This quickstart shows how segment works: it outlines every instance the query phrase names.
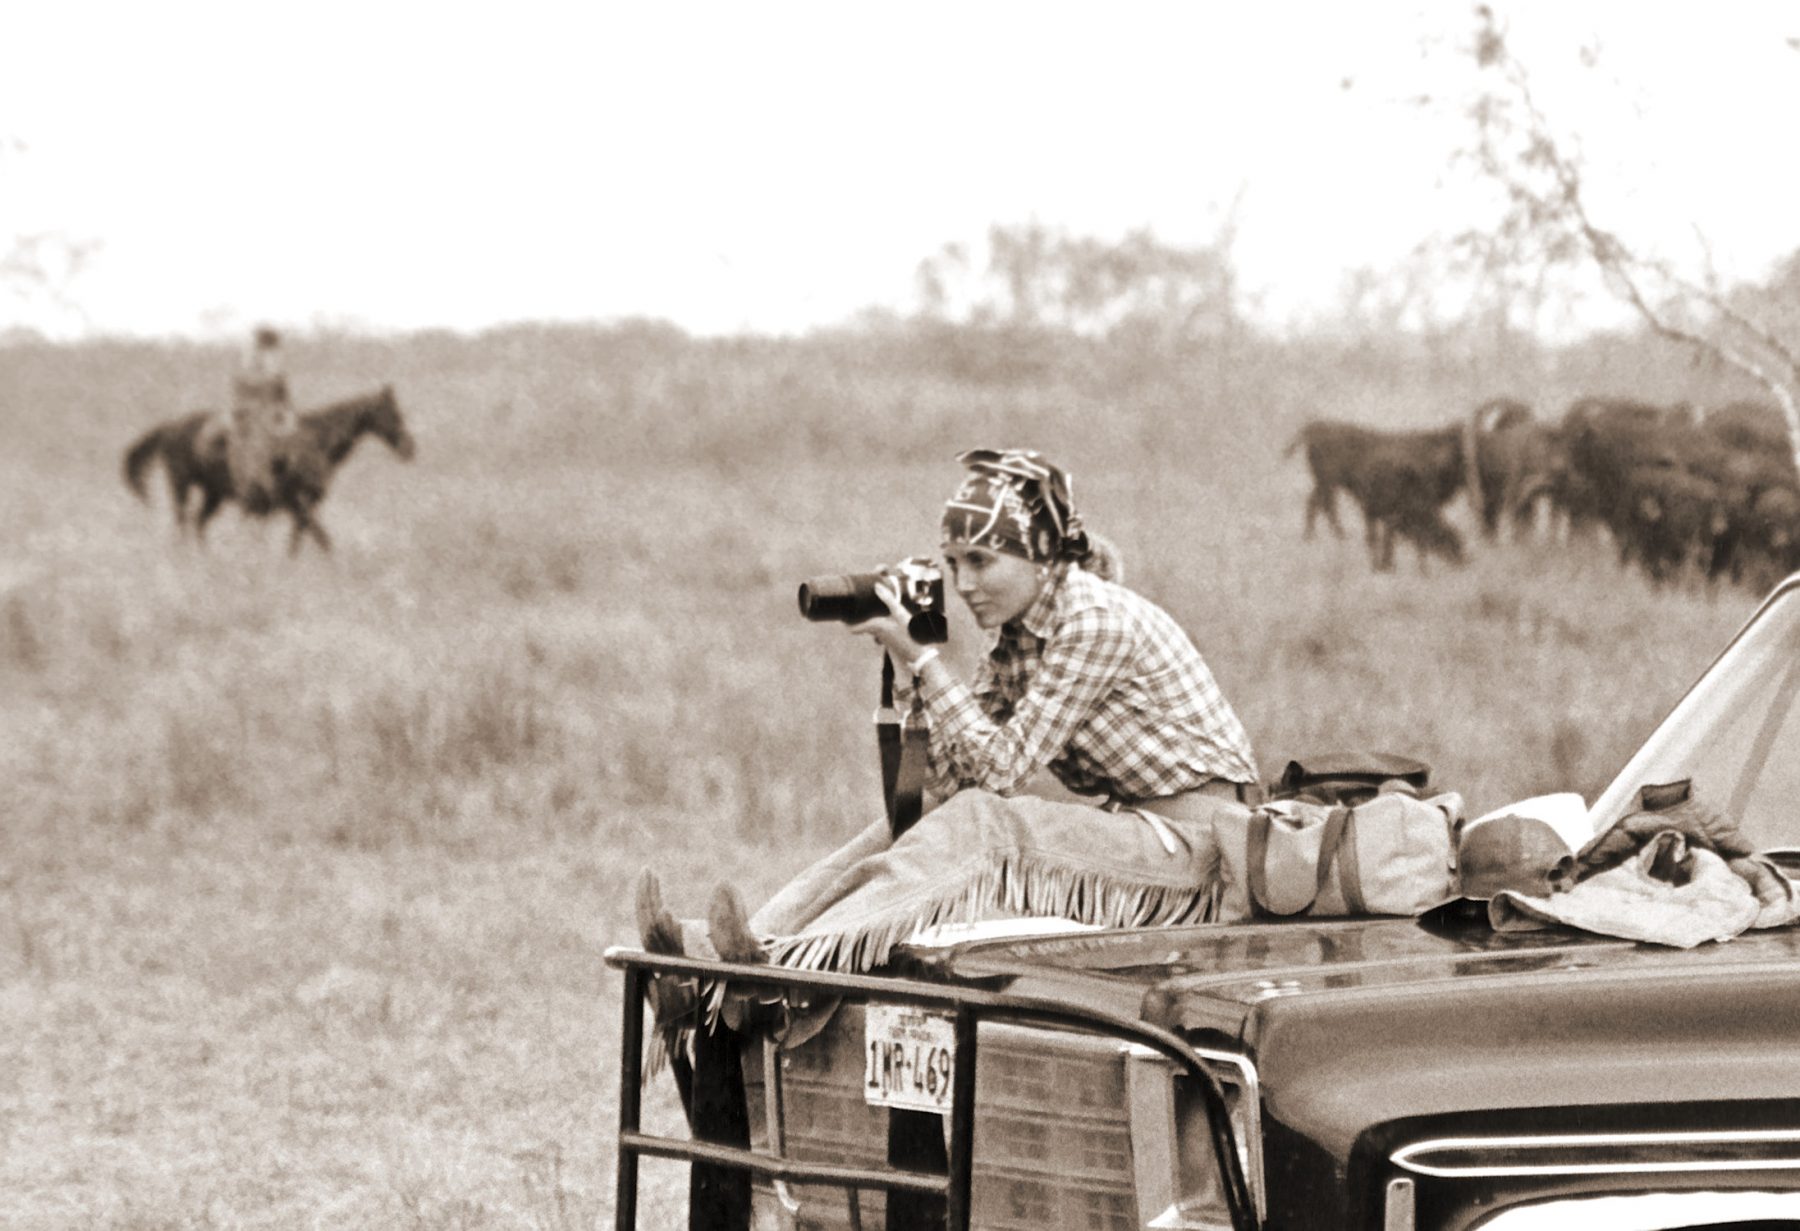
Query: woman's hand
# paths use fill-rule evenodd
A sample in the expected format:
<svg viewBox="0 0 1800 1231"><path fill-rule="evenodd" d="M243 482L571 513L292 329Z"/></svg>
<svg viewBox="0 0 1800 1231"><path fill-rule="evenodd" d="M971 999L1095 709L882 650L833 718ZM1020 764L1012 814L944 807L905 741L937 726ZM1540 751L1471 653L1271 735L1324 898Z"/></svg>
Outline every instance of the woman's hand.
<svg viewBox="0 0 1800 1231"><path fill-rule="evenodd" d="M925 652L926 647L913 639L907 630L911 616L902 603L898 589L890 581L877 582L876 592L890 613L885 616L876 616L849 626L852 633L869 636L876 640L893 659L898 667L907 668Z"/></svg>

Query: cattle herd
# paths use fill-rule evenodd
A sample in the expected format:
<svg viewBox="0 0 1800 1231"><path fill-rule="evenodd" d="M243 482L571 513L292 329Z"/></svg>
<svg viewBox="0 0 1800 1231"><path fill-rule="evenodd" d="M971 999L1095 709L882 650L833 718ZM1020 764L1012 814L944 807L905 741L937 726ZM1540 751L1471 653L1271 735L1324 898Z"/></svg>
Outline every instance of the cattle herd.
<svg viewBox="0 0 1800 1231"><path fill-rule="evenodd" d="M1304 532L1311 539L1321 517L1342 538L1337 498L1345 495L1360 509L1371 563L1378 571L1394 568L1396 544L1411 544L1423 569L1431 558L1459 565L1466 559L1463 537L1445 515L1448 504L1464 493L1481 537L1492 542L1506 534L1564 544L1608 540L1622 566L1640 568L1657 583L1732 582L1760 589L1800 567L1800 476L1785 419L1776 406L1735 401L1703 414L1687 404L1664 406L1622 399L1589 397L1574 401L1556 421L1540 420L1525 403L1501 398L1482 404L1461 421L1432 430L1384 430L1337 420L1313 420L1301 428L1286 451L1305 455L1313 485L1306 502Z"/></svg>

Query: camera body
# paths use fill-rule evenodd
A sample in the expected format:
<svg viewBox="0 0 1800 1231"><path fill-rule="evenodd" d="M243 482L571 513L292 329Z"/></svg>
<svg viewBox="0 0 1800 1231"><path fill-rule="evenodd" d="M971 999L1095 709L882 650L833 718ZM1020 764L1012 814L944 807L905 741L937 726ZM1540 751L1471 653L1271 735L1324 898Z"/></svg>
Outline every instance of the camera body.
<svg viewBox="0 0 1800 1231"><path fill-rule="evenodd" d="M801 583L797 594L801 615L811 621L836 621L852 624L890 613L875 589L884 580L897 587L902 604L908 615L907 632L919 644L940 644L948 641L948 626L942 570L928 557L913 557L869 573L813 577Z"/></svg>

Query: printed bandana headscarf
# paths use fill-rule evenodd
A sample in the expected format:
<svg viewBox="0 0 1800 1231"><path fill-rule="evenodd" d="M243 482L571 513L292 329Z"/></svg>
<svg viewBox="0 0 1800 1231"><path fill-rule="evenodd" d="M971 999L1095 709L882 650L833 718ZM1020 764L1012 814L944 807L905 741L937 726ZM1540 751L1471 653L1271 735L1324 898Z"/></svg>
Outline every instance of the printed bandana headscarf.
<svg viewBox="0 0 1800 1231"><path fill-rule="evenodd" d="M947 503L942 523L942 542L983 546L1037 563L1084 558L1089 550L1088 540L1072 504L1071 481L1064 471L1034 451L977 449L962 453L957 460L971 471Z"/></svg>

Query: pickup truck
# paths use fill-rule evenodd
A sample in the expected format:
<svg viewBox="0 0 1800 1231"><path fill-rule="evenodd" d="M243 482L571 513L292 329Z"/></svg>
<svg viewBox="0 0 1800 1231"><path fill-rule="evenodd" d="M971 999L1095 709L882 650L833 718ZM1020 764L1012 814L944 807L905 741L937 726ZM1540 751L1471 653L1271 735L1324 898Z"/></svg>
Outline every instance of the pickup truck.
<svg viewBox="0 0 1800 1231"><path fill-rule="evenodd" d="M616 1226L636 1227L639 1158L688 1158L696 1176L690 1226L816 1229L930 1227L992 1231L1363 1228L1377 1231L1800 1226L1800 927L1767 928L1682 949L1564 927L1496 931L1483 903L1462 901L1417 918L1312 918L1116 931L1023 924L910 944L880 976L818 974L607 950L625 978ZM1642 786L1688 779L1785 872L1800 868L1800 581L1780 584L1580 819L1583 834L1600 834L1628 814ZM753 1005L781 1002L783 1033L747 1026L731 1058L744 1090L735 1116L695 1116L693 1138L646 1134L639 1124L644 983L666 970L715 976Z"/></svg>

